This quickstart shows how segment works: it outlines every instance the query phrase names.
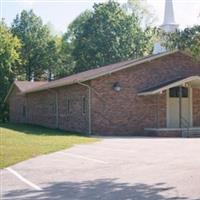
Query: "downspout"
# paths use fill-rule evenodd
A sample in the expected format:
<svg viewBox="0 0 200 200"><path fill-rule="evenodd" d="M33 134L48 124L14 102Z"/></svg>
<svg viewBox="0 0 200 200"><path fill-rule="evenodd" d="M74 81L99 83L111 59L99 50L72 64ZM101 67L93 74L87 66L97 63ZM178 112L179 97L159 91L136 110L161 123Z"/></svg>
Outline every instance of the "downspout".
<svg viewBox="0 0 200 200"><path fill-rule="evenodd" d="M91 130L91 87L89 85L79 82L77 82L78 84L84 86L88 88L88 133L90 136L92 131Z"/></svg>
<svg viewBox="0 0 200 200"><path fill-rule="evenodd" d="M179 127L182 128L182 86L179 86Z"/></svg>
<svg viewBox="0 0 200 200"><path fill-rule="evenodd" d="M157 119L157 128L160 128L160 124L159 113L159 107L160 109L159 102L160 98L159 97L160 94L158 93L156 98L157 108L157 117L156 115Z"/></svg>

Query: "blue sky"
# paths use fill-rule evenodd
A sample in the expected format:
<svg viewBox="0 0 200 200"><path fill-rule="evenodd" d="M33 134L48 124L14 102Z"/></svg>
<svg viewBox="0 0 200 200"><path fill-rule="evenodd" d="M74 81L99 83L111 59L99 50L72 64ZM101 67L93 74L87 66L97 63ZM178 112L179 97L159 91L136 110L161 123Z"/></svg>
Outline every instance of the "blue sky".
<svg viewBox="0 0 200 200"><path fill-rule="evenodd" d="M73 21L73 19L86 9L90 9L95 2L101 2L106 0L1 0L1 6L0 13L1 17L5 18L6 21L9 25L15 17L17 13L19 13L24 9L33 9L36 14L42 17L44 23L50 22L54 27L57 32L65 32L69 23ZM200 17L198 17L200 14L200 0L173 0L175 13L176 23L180 24L180 28L182 28L196 24L200 24ZM156 26L162 23L164 11L164 0L147 0L147 2L152 8L154 10L157 17L157 21L155 23ZM118 0L120 3L124 2L124 0Z"/></svg>

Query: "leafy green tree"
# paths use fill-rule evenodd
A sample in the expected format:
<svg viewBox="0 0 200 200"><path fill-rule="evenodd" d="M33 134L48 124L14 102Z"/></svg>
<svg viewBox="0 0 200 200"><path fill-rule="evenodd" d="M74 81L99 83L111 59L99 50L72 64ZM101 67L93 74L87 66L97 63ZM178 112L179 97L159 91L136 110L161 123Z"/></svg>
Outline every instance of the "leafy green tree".
<svg viewBox="0 0 200 200"><path fill-rule="evenodd" d="M46 67L43 75L46 80L47 78L50 82L53 79L57 69L62 64L61 59L60 52L60 48L59 48L55 38L52 37L47 43L47 45L45 49L45 54L44 59L45 65Z"/></svg>
<svg viewBox="0 0 200 200"><path fill-rule="evenodd" d="M71 55L70 56L70 52L71 51L67 52L67 48L66 43L64 47L63 48L62 38L57 36L51 37L48 42L45 51L45 64L47 67L43 76L44 79L48 79L49 81L55 79L56 79L72 74L73 69L72 66L73 66L70 59Z"/></svg>
<svg viewBox="0 0 200 200"><path fill-rule="evenodd" d="M63 42L70 42L74 40L75 38L76 40L76 35L77 35L79 31L83 31L84 25L92 16L93 14L93 12L89 10L86 10L77 17L76 18L68 27L67 31L64 35L63 38Z"/></svg>
<svg viewBox="0 0 200 200"><path fill-rule="evenodd" d="M74 47L74 42L76 38L76 35L78 31L82 31L83 29L82 27L87 20L91 17L92 13L90 10L86 10L77 17L68 27L68 31L65 33L60 41L61 43L60 48L61 46L60 54L62 62L62 64L56 71L56 77L60 78L61 77L72 74L75 72L75 62L74 58L72 54Z"/></svg>
<svg viewBox="0 0 200 200"><path fill-rule="evenodd" d="M12 33L20 39L22 43L21 54L23 62L22 63L22 69L24 69L24 72L27 80L31 80L31 79L34 73L34 78L39 79L43 74L45 69L47 68L46 63L46 51L50 35L49 32L48 27L42 23L42 19L34 14L33 10L27 11L23 10L20 15L17 15L13 22L11 30L12 30Z"/></svg>
<svg viewBox="0 0 200 200"><path fill-rule="evenodd" d="M58 78L65 77L65 76L73 74L74 72L75 63L73 58L72 55L72 50L73 48L72 43L64 41L65 40L64 37L60 40L59 41L59 54L61 61L61 66L60 64L58 68L56 68L55 74L56 78Z"/></svg>
<svg viewBox="0 0 200 200"><path fill-rule="evenodd" d="M154 44L150 42L153 34L152 29L146 26L145 30L141 27L139 18L133 13L129 13L124 10L117 2L110 1L105 3L94 4L93 11L88 11L77 18L70 26L68 38L71 43L72 47L72 55L76 64L75 65L75 72L85 71L86 70L97 67L127 59L128 58L136 58L142 56L151 52Z"/></svg>
<svg viewBox="0 0 200 200"><path fill-rule="evenodd" d="M155 11L154 10L147 2L147 0L127 0L127 2L122 5L123 9L125 9L126 12L130 14L133 14L138 17L138 19L143 27L145 28L151 26L157 20L154 14Z"/></svg>
<svg viewBox="0 0 200 200"><path fill-rule="evenodd" d="M164 34L166 43L165 41L164 45L169 49L176 49L183 50L192 54L195 58L200 59L200 26L198 25L197 25L190 28L185 28L183 31L179 30L174 33L166 34Z"/></svg>
<svg viewBox="0 0 200 200"><path fill-rule="evenodd" d="M9 88L12 82L16 76L19 69L15 66L19 66L20 60L20 56L19 52L21 45L20 41L17 37L13 36L9 29L4 22L1 21L0 24L0 121L4 121L6 117L7 113L7 109L5 109L5 106L3 102Z"/></svg>

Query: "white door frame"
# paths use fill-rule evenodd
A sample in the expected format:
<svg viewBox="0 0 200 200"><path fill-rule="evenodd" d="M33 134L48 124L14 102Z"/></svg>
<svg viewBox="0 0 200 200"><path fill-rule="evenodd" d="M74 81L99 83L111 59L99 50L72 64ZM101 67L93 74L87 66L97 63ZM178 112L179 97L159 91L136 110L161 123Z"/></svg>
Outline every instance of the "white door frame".
<svg viewBox="0 0 200 200"><path fill-rule="evenodd" d="M189 124L190 122L190 127L193 127L193 91L192 87L188 87L189 93L189 104L190 114L189 112L190 116L190 119ZM167 109L166 116L167 114L166 119L167 128L171 127L169 125L170 120L169 117L169 89L167 89L166 94L166 103Z"/></svg>

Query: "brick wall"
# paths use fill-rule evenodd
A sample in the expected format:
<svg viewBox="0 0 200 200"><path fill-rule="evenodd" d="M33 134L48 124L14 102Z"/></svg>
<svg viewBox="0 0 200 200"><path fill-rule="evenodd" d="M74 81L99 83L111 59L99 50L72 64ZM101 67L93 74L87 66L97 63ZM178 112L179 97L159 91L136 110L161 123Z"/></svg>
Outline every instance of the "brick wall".
<svg viewBox="0 0 200 200"><path fill-rule="evenodd" d="M166 127L166 97L165 93L157 97L157 95L144 97L140 97L137 95L138 91L153 87L178 78L184 78L187 76L200 74L200 68L198 64L194 64L193 60L180 53L177 53L172 55L168 56L143 64L117 72L91 81L91 84L95 91L92 96L92 128L94 133L106 135L139 135L144 134L144 128ZM122 88L121 92L116 92L111 88L115 82L119 82Z"/></svg>
<svg viewBox="0 0 200 200"><path fill-rule="evenodd" d="M88 83L93 88L91 101L92 105L92 132L96 134L107 135L144 135L144 128L166 128L166 93L150 96L138 96L138 91L153 87L174 79L192 75L200 75L200 65L194 64L193 60L179 53L162 58L108 75L95 79ZM23 111L23 105L26 105L26 122L54 128L58 128L78 132L88 132L88 106L85 115L82 111L82 100L85 96L87 106L88 100L88 90L86 87L76 84L58 88L57 89L33 93L26 95L26 98L17 94L18 91L13 91L9 99L10 105L10 115L11 121L18 122L24 122ZM200 118L200 91L195 90L193 95L194 99L193 113L194 117L194 125L199 126ZM122 88L120 92L114 91L112 87L118 81ZM57 119L56 114L56 92L58 101L58 124L56 123ZM68 113L67 103L70 99L70 113Z"/></svg>
<svg viewBox="0 0 200 200"><path fill-rule="evenodd" d="M97 134L106 135L135 135L142 134L145 127L151 128L160 127L158 128L166 127L166 95L165 93L157 95L147 96L138 96L137 92L134 87L134 79L125 79L126 70L122 73L116 74L99 79L92 82L93 93L92 94L92 132ZM112 89L113 84L117 81L120 82L122 89L120 92L117 92ZM124 72L124 78L122 77Z"/></svg>
<svg viewBox="0 0 200 200"><path fill-rule="evenodd" d="M145 130L145 135L152 137L182 137L182 131L180 130L169 130L160 129L156 130Z"/></svg>
<svg viewBox="0 0 200 200"><path fill-rule="evenodd" d="M53 92L47 91L42 91L44 92L40 92L29 94L26 96L27 108L27 122L33 124L45 126L52 128L56 128L56 116L55 99L55 95Z"/></svg>
<svg viewBox="0 0 200 200"><path fill-rule="evenodd" d="M24 96L20 95L20 91L19 90L15 85L12 91L12 93L9 99L9 117L11 122L18 123L22 123L26 122L26 119L24 114L23 111L25 104L26 103L25 100Z"/></svg>
<svg viewBox="0 0 200 200"><path fill-rule="evenodd" d="M73 86L68 86L46 91L28 94L26 98L27 98L27 103L28 107L27 114L27 121L28 123L40 125L52 128L58 128L71 131L82 132L88 132L88 105L86 108L86 113L82 113L82 100L84 96L86 99L86 106L88 103L88 90L84 86L76 85L71 85ZM58 109L58 123L56 123L57 119L56 112L56 95L57 93ZM69 111L68 110L68 102L70 102Z"/></svg>
<svg viewBox="0 0 200 200"><path fill-rule="evenodd" d="M81 132L88 132L88 89L84 86L77 85L73 85L68 87L59 88L58 92L59 94L58 98L59 100L59 128L72 131ZM86 99L86 113L83 113L83 109L82 102L84 96ZM71 103L70 113L67 112L67 100L69 99Z"/></svg>

